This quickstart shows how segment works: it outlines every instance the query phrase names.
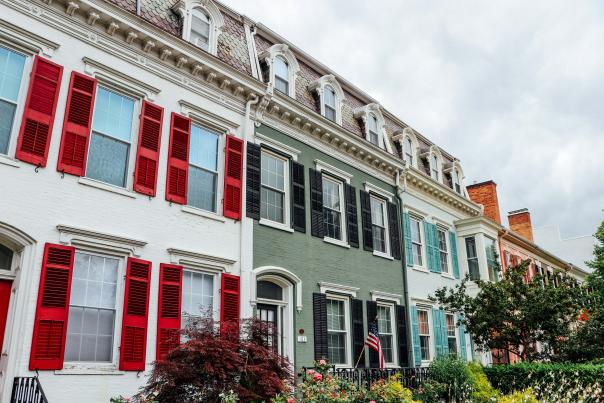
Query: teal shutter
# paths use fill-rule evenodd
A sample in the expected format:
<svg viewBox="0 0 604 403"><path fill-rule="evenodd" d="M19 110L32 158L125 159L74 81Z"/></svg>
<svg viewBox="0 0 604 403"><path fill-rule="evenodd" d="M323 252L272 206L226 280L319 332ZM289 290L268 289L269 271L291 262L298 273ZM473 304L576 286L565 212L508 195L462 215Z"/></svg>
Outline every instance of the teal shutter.
<svg viewBox="0 0 604 403"><path fill-rule="evenodd" d="M412 248L411 229L410 218L408 213L403 213L404 229L405 252L406 258L406 262L407 266L412 267L413 265L413 253Z"/></svg>
<svg viewBox="0 0 604 403"><path fill-rule="evenodd" d="M442 331L440 315L441 311L437 309L433 308L432 309L433 330L436 356L436 357L440 357L443 355L442 346Z"/></svg>
<svg viewBox="0 0 604 403"><path fill-rule="evenodd" d="M442 309L438 312L440 312L441 328L441 338L442 350L443 356L447 356L449 354L448 341L448 334L446 320L446 314Z"/></svg>
<svg viewBox="0 0 604 403"><path fill-rule="evenodd" d="M421 366L421 352L419 332L418 316L417 311L417 307L412 305L411 310L412 332L413 350L414 360L417 367Z"/></svg>
<svg viewBox="0 0 604 403"><path fill-rule="evenodd" d="M435 268L435 272L441 273L441 259L440 252L437 226L435 224L431 224L432 228L433 240L434 256Z"/></svg>
<svg viewBox="0 0 604 403"><path fill-rule="evenodd" d="M436 225L424 221L424 228L426 244L426 250L428 266L429 271L437 273L441 273L440 260L440 255L438 247L438 237L436 227Z"/></svg>
<svg viewBox="0 0 604 403"><path fill-rule="evenodd" d="M465 360L467 360L466 341L465 330L465 326L461 323L459 327L460 348L460 353L461 357Z"/></svg>
<svg viewBox="0 0 604 403"><path fill-rule="evenodd" d="M459 261L458 260L457 245L456 236L455 232L451 231L449 231L450 245L451 254L453 265L453 272L454 276L456 279L460 279Z"/></svg>

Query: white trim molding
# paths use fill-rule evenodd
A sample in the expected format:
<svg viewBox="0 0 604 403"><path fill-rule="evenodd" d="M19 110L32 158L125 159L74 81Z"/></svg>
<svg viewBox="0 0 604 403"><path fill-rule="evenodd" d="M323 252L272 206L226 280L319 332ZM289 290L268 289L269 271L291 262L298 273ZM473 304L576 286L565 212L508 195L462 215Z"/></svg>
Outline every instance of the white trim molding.
<svg viewBox="0 0 604 403"><path fill-rule="evenodd" d="M343 285L327 282L319 282L318 284L320 287L320 292L326 294L324 293L347 294L355 298L357 297L357 291L361 288L357 287Z"/></svg>
<svg viewBox="0 0 604 403"><path fill-rule="evenodd" d="M373 301L379 301L377 300L383 301L394 302L399 305L402 299L402 295L375 290L370 291L372 298Z"/></svg>
<svg viewBox="0 0 604 403"><path fill-rule="evenodd" d="M55 50L57 50L60 46L58 43L30 32L17 26L6 20L0 18L0 44L4 43L16 48L30 55L37 54L41 54L47 57L52 57Z"/></svg>
<svg viewBox="0 0 604 403"><path fill-rule="evenodd" d="M251 292L251 301L254 306L257 298L256 289L257 279L270 275L275 275L290 281L295 288L296 294L296 309L298 313L301 313L303 309L302 298L302 280L292 272L284 268L273 266L263 266L252 270L252 280L250 286L252 287Z"/></svg>
<svg viewBox="0 0 604 403"><path fill-rule="evenodd" d="M317 171L325 172L332 175L343 179L346 183L350 184L350 182L353 177L353 175L345 171L333 166L318 159L315 159L314 161Z"/></svg>
<svg viewBox="0 0 604 403"><path fill-rule="evenodd" d="M406 127L402 130L398 130L393 133L392 140L398 142L401 148L401 157L408 166L409 164L406 158L405 147L406 149L406 141L408 138L411 142L411 147L412 161L410 165L416 168L418 167L419 143L417 136L414 130L410 127Z"/></svg>
<svg viewBox="0 0 604 403"><path fill-rule="evenodd" d="M386 141L385 130L385 120L381 110L383 108L377 103L371 103L364 106L354 109L353 114L354 118L362 120L365 134L365 139L369 142L369 124L368 126L369 117L372 113L376 117L377 121L378 139L378 143L377 147L385 149L390 153L392 153L390 143Z"/></svg>
<svg viewBox="0 0 604 403"><path fill-rule="evenodd" d="M309 91L316 91L320 100L320 114L325 117L326 116L325 109L325 98L324 100L325 88L328 86L332 88L335 94L335 123L342 125L342 105L345 98L345 94L333 73L323 76L309 84Z"/></svg>
<svg viewBox="0 0 604 403"><path fill-rule="evenodd" d="M254 134L254 143L258 145L264 145L267 147L280 152L291 157L293 161L297 161L298 157L301 153L301 151L295 148L273 139L265 135L258 133Z"/></svg>
<svg viewBox="0 0 604 403"><path fill-rule="evenodd" d="M210 270L216 272L223 272L230 273L234 264L236 263L236 260L224 257L212 255L206 253L184 250L176 248L168 248L167 251L170 256L170 263L177 264L192 268L196 268L204 270Z"/></svg>
<svg viewBox="0 0 604 403"><path fill-rule="evenodd" d="M268 90L270 93L274 93L275 79L275 73L273 67L275 58L280 56L288 63L288 95L293 98L295 98L296 84L296 79L300 72L300 68L295 56L287 44L275 44L258 55L259 60L264 60L269 68L269 85Z"/></svg>
<svg viewBox="0 0 604 403"><path fill-rule="evenodd" d="M208 44L208 52L213 55L217 55L218 37L222 32L222 28L224 25L224 18L218 6L211 0L179 0L172 8L173 11L180 16L182 23L182 39L190 43L191 26L192 20L192 13L194 9L199 9L207 15L210 22Z"/></svg>
<svg viewBox="0 0 604 403"><path fill-rule="evenodd" d="M383 189L369 182L364 182L364 185L365 191L381 197L384 198L389 201L392 202L393 198L394 198L394 194Z"/></svg>
<svg viewBox="0 0 604 403"><path fill-rule="evenodd" d="M94 249L96 251L113 253L122 256L129 256L140 257L140 249L147 245L146 241L101 232L89 229L60 224L56 227L59 232L59 241L61 244Z"/></svg>

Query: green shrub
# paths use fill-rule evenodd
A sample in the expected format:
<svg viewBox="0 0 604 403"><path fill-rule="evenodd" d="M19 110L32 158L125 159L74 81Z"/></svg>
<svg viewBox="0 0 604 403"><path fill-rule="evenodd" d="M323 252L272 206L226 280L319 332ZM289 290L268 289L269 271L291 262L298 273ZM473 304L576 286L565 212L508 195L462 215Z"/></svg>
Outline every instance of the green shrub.
<svg viewBox="0 0 604 403"><path fill-rule="evenodd" d="M485 403L496 402L499 394L497 390L492 386L484 372L483 367L479 363L471 362L468 365L472 381L472 402L479 403Z"/></svg>
<svg viewBox="0 0 604 403"><path fill-rule="evenodd" d="M584 402L588 403L604 401L602 397L602 388L604 384L604 365L582 364L556 364L534 363L520 363L522 364L496 366L484 368L484 372L493 386L503 393L510 393L531 388L541 402Z"/></svg>
<svg viewBox="0 0 604 403"><path fill-rule="evenodd" d="M517 391L509 395L501 396L495 400L499 403L537 403L539 402L534 394L530 388L523 391Z"/></svg>
<svg viewBox="0 0 604 403"><path fill-rule="evenodd" d="M418 397L425 402L438 401L443 400L447 402L465 402L470 397L472 390L472 378L466 362L453 354L448 356L435 359L430 365L430 379L418 389Z"/></svg>

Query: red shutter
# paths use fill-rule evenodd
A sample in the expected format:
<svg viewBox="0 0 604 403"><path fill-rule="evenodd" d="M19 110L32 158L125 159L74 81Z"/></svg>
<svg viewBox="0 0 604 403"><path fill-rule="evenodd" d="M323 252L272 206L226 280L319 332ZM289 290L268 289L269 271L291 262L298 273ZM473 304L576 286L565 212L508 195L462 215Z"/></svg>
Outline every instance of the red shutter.
<svg viewBox="0 0 604 403"><path fill-rule="evenodd" d="M144 371L145 367L145 360L147 331L149 296L149 291L151 268L151 262L133 258L128 258L123 313L120 358L120 370Z"/></svg>
<svg viewBox="0 0 604 403"><path fill-rule="evenodd" d="M134 190L138 192L151 196L156 196L157 177L163 117L163 108L144 101L141 114L136 164L135 175Z"/></svg>
<svg viewBox="0 0 604 403"><path fill-rule="evenodd" d="M181 204L186 204L187 200L187 183L191 120L172 112L170 130L170 140L167 173L167 177L166 200Z"/></svg>
<svg viewBox="0 0 604 403"><path fill-rule="evenodd" d="M37 165L46 166L47 158L53 126L61 80L63 67L40 57L36 56L34 60L30 81L17 147L16 158Z"/></svg>
<svg viewBox="0 0 604 403"><path fill-rule="evenodd" d="M46 243L44 251L40 280L29 367L32 370L57 370L62 369L64 356L66 335L69 311L70 290L75 252L73 247Z"/></svg>
<svg viewBox="0 0 604 403"><path fill-rule="evenodd" d="M171 265L167 264L160 264L160 276L158 306L157 343L156 360L163 360L169 352L178 347L180 342L181 312L182 266Z"/></svg>
<svg viewBox="0 0 604 403"><path fill-rule="evenodd" d="M225 164L224 187L224 195L223 216L237 220L241 220L242 180L243 156L244 144L242 140L227 134L226 139Z"/></svg>
<svg viewBox="0 0 604 403"><path fill-rule="evenodd" d="M240 277L226 274L222 274L221 279L221 311L220 315L221 321L221 328L222 332L231 332L234 334L238 335L239 331L240 305Z"/></svg>
<svg viewBox="0 0 604 403"><path fill-rule="evenodd" d="M92 78L76 72L72 72L63 127L60 151L57 167L57 170L79 176L83 176L85 173L87 153L91 129L96 90L96 80Z"/></svg>

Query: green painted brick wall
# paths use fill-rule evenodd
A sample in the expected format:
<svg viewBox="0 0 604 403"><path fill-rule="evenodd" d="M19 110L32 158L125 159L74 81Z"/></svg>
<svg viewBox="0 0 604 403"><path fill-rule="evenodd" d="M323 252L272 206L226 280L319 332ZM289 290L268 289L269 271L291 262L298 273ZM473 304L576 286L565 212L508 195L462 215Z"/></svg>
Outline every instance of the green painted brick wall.
<svg viewBox="0 0 604 403"><path fill-rule="evenodd" d="M299 150L298 162L305 166L306 222L307 233L290 233L254 222L253 247L254 267L275 266L284 268L298 275L303 283L303 312L294 314L294 331L295 363L297 368L312 365L314 355L312 294L319 291L319 282L328 282L349 286L358 287L357 298L364 300L371 300L370 290L375 290L404 295L403 267L400 260L390 260L375 256L362 248L361 214L358 190L364 189L364 183L368 182L396 195L396 188L305 144L266 126L258 127L256 132ZM353 175L351 183L357 190L357 203L360 247L349 249L328 243L321 239L310 235L310 198L308 168L315 167L316 158ZM308 339L307 343L297 343L298 329L303 329Z"/></svg>

